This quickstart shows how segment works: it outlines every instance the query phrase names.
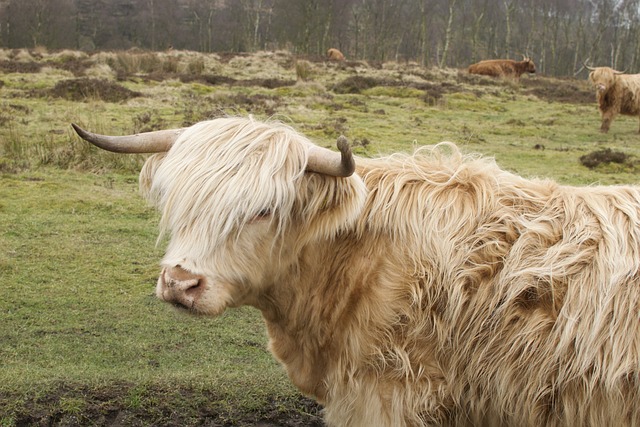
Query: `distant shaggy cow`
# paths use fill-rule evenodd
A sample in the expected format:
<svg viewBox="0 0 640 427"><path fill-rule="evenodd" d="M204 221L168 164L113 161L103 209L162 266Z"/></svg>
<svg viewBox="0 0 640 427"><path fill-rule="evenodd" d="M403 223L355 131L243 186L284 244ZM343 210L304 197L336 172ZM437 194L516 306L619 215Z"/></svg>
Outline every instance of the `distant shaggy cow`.
<svg viewBox="0 0 640 427"><path fill-rule="evenodd" d="M493 77L509 77L517 79L524 73L535 73L536 71L534 62L530 58L526 57L522 61L518 61L506 59L502 59L486 60L473 64L468 67L468 72L471 74L485 75Z"/></svg>
<svg viewBox="0 0 640 427"><path fill-rule="evenodd" d="M345 61L345 57L341 51L337 49L333 48L329 48L327 52L327 56L330 60L337 61Z"/></svg>
<svg viewBox="0 0 640 427"><path fill-rule="evenodd" d="M223 117L184 129L121 137L95 135L75 127L82 137L107 150L122 152L163 152L149 157L140 174L141 190L162 212L161 228L171 236L156 289L159 298L198 314L217 316L229 307L249 305L261 310L270 340L269 347L299 389L325 405L325 420L330 426L640 426L640 187L564 187L548 180L528 180L502 170L490 159L462 154L452 143L376 159L354 158L345 140L338 139L339 153L319 147L286 125Z"/></svg>
<svg viewBox="0 0 640 427"><path fill-rule="evenodd" d="M596 89L596 96L598 104L602 117L602 121L600 130L604 133L608 132L611 123L618 114L640 116L640 74L626 74L608 67L596 67L598 68L586 67L591 71L589 75L589 79Z"/></svg>

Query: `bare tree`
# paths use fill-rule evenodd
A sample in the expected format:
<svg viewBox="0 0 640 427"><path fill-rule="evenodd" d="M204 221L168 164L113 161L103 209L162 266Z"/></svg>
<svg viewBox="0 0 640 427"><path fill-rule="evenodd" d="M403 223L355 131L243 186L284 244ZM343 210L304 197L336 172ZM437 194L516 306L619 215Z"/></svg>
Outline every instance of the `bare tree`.
<svg viewBox="0 0 640 427"><path fill-rule="evenodd" d="M252 45L254 49L260 49L264 48L264 41L261 36L263 32L268 36L268 31L264 28L268 29L273 12L273 3L267 0L250 0L245 2L245 6L251 14L253 27L252 32ZM266 25L264 22L266 17Z"/></svg>
<svg viewBox="0 0 640 427"><path fill-rule="evenodd" d="M268 48L282 48L305 54L320 55L329 47L337 47L357 58L380 61L392 59L415 60L424 65L435 63L441 66L465 67L472 61L500 56L533 55L540 72L557 75L572 74L586 57L595 65L611 65L621 69L637 69L640 65L640 0L263 0L0 0L0 48L44 46L52 48L121 49L136 46L151 49L162 49L172 46L209 52L220 50L251 51Z"/></svg>
<svg viewBox="0 0 640 427"><path fill-rule="evenodd" d="M419 47L420 61L425 66L429 65L430 49L430 36L429 29L431 26L433 13L429 13L434 9L434 5L432 0L421 0L419 12L420 22L419 26L420 30L420 43Z"/></svg>
<svg viewBox="0 0 640 427"><path fill-rule="evenodd" d="M504 52L504 56L508 58L512 53L512 42L511 37L512 25L512 21L514 13L516 7L515 0L512 0L508 2L505 0L503 0L503 3L505 11L505 27Z"/></svg>
<svg viewBox="0 0 640 427"><path fill-rule="evenodd" d="M457 0L448 0L448 15L446 28L445 30L442 54L440 58L439 65L441 67L447 66L447 58L449 51L452 35L452 27L454 16L454 12Z"/></svg>

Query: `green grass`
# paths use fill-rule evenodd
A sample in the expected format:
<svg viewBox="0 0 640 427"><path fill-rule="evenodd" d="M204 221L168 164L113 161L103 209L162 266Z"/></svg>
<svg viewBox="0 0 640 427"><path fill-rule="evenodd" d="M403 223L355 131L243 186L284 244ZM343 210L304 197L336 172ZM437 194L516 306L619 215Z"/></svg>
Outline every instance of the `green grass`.
<svg viewBox="0 0 640 427"><path fill-rule="evenodd" d="M153 401L156 392L175 384L176 389L197 390L233 405L236 411L253 413L275 399L291 399L296 393L267 351L263 324L257 312L247 309L232 310L218 319L199 318L180 314L158 300L153 293L162 251L155 247L157 215L137 196L136 176L119 174L96 175L52 169L3 176L0 188L0 273L3 285L0 289L0 361L0 420L26 416L23 410L41 405L49 411L67 414L79 412L88 404L84 394L94 395L101 390L109 390L109 400L118 399L123 407L140 411L159 405ZM37 397L53 395L59 397L52 403ZM91 390L77 395L75 388ZM114 393L114 387L122 387L121 393Z"/></svg>
<svg viewBox="0 0 640 427"><path fill-rule="evenodd" d="M21 424L72 424L197 425L205 419L238 424L269 420L299 420L300 426L318 421L317 408L303 400L267 351L263 322L256 310L235 309L216 319L188 317L161 303L153 294L164 242L156 243L158 215L137 195L137 174L145 156L126 156L103 152L77 139L68 125L74 121L93 131L113 134L182 126L224 114L252 114L259 118L273 117L288 122L322 146L333 146L340 133L352 140L356 154L367 156L412 150L416 146L448 140L458 143L463 149L495 157L501 166L523 175L555 178L563 183L580 185L634 183L638 180L636 164L640 150L637 117L618 117L607 135L599 134L600 117L594 103L556 101L554 95L562 82L537 76L535 82L548 96L539 98L528 93L528 85L471 78L452 70L424 70L412 64L387 64L383 67L355 69L310 62L309 81L275 89L241 84L208 85L201 80L183 84L173 71L195 69L196 73L225 75L238 80L264 78L295 79L295 61L279 55L260 54L220 62L214 56L190 54L181 59L129 58L127 53L87 56L88 65L106 67L110 60L125 79L115 82L143 96L115 103L92 99L77 103L45 94L59 79L76 78L67 72L11 73L0 76L0 192L0 427ZM607 147L633 156L627 165L606 164L591 170L579 163L579 156ZM337 94L330 88L357 73L391 83L350 94ZM141 68L166 64L173 70L165 79L148 79ZM584 81L575 85L590 90Z"/></svg>

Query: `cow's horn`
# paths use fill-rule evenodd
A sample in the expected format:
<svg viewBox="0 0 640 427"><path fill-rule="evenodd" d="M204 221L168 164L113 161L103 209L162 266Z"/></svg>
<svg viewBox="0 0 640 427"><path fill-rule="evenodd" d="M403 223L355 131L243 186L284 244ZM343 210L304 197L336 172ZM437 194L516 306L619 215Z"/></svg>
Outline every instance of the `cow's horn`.
<svg viewBox="0 0 640 427"><path fill-rule="evenodd" d="M97 134L89 132L72 123L74 129L80 137L104 150L121 153L144 153L165 152L169 150L175 141L185 128L156 131L124 136L110 136Z"/></svg>
<svg viewBox="0 0 640 427"><path fill-rule="evenodd" d="M590 58L588 58L588 59L582 62L583 66L587 69L591 71L593 71L596 69L593 67L591 67L587 65L587 61L588 62Z"/></svg>
<svg viewBox="0 0 640 427"><path fill-rule="evenodd" d="M347 177L353 174L355 170L355 161L346 137L342 135L337 139L337 146L341 153L337 153L322 147L315 146L311 147L308 157L308 161L306 170L309 171L337 177Z"/></svg>

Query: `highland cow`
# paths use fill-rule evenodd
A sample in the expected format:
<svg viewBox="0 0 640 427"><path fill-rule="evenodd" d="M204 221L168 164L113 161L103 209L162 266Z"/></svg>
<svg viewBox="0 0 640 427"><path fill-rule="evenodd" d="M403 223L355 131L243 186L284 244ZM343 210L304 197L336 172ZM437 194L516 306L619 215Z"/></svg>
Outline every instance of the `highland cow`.
<svg viewBox="0 0 640 427"><path fill-rule="evenodd" d="M586 67L591 71L589 75L589 79L596 89L596 97L601 114L602 120L600 131L604 133L608 132L611 124L615 117L619 114L635 116L640 116L640 74L626 74L608 67Z"/></svg>
<svg viewBox="0 0 640 427"><path fill-rule="evenodd" d="M486 60L473 64L468 67L468 72L471 74L485 75L493 77L508 77L518 79L524 73L535 73L536 71L534 62L530 58L526 57L522 61L518 61L505 59Z"/></svg>
<svg viewBox="0 0 640 427"><path fill-rule="evenodd" d="M341 51L337 49L333 48L329 48L327 52L327 56L330 60L337 61L345 61L345 57Z"/></svg>
<svg viewBox="0 0 640 427"><path fill-rule="evenodd" d="M463 154L451 143L376 159L354 158L345 139L338 139L339 153L318 146L286 125L223 117L183 129L120 137L96 135L75 127L82 137L107 150L122 152L162 152L149 157L140 174L141 191L162 212L161 228L170 238L155 292L162 299L195 314L217 316L228 308L249 305L260 310L266 323L270 349L299 389L325 406L325 419L329 426L639 426L640 420L640 188L630 186L577 188L545 180L527 180L499 168L492 159Z"/></svg>

